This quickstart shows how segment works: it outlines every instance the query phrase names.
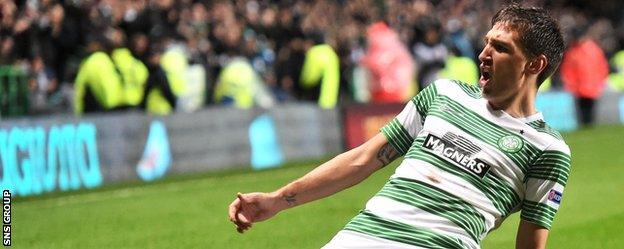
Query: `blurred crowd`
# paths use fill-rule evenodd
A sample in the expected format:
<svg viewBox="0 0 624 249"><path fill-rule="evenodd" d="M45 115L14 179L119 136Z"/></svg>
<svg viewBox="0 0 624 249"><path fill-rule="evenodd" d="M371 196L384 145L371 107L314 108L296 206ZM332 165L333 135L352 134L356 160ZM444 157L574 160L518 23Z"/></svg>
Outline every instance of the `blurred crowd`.
<svg viewBox="0 0 624 249"><path fill-rule="evenodd" d="M149 110L150 92L157 89L171 108L162 110L192 110L208 105L234 105L239 107L266 106L289 101L315 101L325 108L356 102L388 102L404 100L437 77L456 77L468 81L476 81L476 58L482 46L482 37L490 27L490 18L500 6L509 2L496 0L420 0L412 1L390 0L312 1L214 0L0 0L0 66L0 83L14 76L7 67L26 73L29 114L75 111L79 113L89 111L136 108ZM568 45L587 40L596 45L590 53L601 53L607 62L605 75L611 74L608 81L600 75L594 88L606 87L616 90L624 90L624 79L619 74L624 64L624 56L618 53L624 46L623 4L616 1L593 1L533 0L522 4L545 7L560 20ZM102 100L101 95L122 94L118 92L104 94L79 73L91 56L99 52L110 57L122 87L128 82L125 68L118 65L112 53L118 49L126 49L146 73L138 84L140 101L126 102L122 99L96 108L75 109L76 102L83 106ZM549 82L549 87L562 87L570 77L558 72ZM93 100L76 99L76 91L83 93L79 97ZM174 58L167 62L164 57ZM172 51L178 54L167 56ZM86 82L77 84L78 79Z"/></svg>

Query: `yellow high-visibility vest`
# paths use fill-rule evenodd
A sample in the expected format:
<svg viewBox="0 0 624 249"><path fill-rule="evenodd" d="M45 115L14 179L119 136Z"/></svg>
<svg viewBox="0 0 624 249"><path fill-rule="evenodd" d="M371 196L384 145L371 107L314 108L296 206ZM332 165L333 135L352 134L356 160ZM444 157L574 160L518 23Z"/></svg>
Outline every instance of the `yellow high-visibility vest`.
<svg viewBox="0 0 624 249"><path fill-rule="evenodd" d="M172 49L164 53L161 58L160 64L166 74L167 80L174 95L178 97L183 95L186 91L186 73L188 69L188 62L182 50ZM173 108L172 107L164 96L160 89L156 88L147 93L146 107L149 114L166 115L172 112Z"/></svg>
<svg viewBox="0 0 624 249"><path fill-rule="evenodd" d="M259 80L253 68L247 61L240 59L236 59L225 66L219 74L217 84L215 88L214 97L215 102L218 103L222 102L226 98L231 98L235 107L246 109L253 107L254 103L254 94L253 90L257 80Z"/></svg>
<svg viewBox="0 0 624 249"><path fill-rule="evenodd" d="M84 111L84 98L88 87L93 94L97 102L106 110L114 108L123 105L125 101L120 76L117 72L114 64L109 55L103 52L95 52L82 62L75 81L75 102L74 111L76 115L81 115Z"/></svg>
<svg viewBox="0 0 624 249"><path fill-rule="evenodd" d="M608 83L610 87L614 90L619 91L624 91L624 50L622 50L613 55L613 56L610 60L610 64L611 64L616 67L617 67L618 71L614 73L611 73L608 78Z"/></svg>
<svg viewBox="0 0 624 249"><path fill-rule="evenodd" d="M122 77L122 85L124 93L124 100L126 105L133 106L138 106L143 99L145 86L149 73L147 67L139 60L135 58L127 48L118 48L113 51L112 56L113 61Z"/></svg>
<svg viewBox="0 0 624 249"><path fill-rule="evenodd" d="M479 77L479 72L477 66L473 60L467 57L449 56L445 63L445 67L440 73L440 77L447 78L457 80L473 85L477 84Z"/></svg>
<svg viewBox="0 0 624 249"><path fill-rule="evenodd" d="M318 101L318 105L323 108L328 109L334 108L337 104L339 89L340 77L339 58L331 46L326 44L319 45L315 45L306 52L303 68L301 73L300 82L303 88L311 88L316 86L320 83L320 92Z"/></svg>

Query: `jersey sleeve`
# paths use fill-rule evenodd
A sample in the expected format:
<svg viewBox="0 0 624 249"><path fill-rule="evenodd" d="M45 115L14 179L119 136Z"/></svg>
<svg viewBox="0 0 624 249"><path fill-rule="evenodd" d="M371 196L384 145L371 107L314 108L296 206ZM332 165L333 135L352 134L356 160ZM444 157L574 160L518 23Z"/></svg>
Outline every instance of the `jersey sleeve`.
<svg viewBox="0 0 624 249"><path fill-rule="evenodd" d="M421 130L425 120L427 111L435 99L437 92L435 84L431 84L410 100L399 114L383 127L381 129L381 133L384 134L387 139L401 156L406 154L419 131Z"/></svg>
<svg viewBox="0 0 624 249"><path fill-rule="evenodd" d="M521 219L530 222L548 229L550 229L556 213L561 203L564 189L570 173L571 159L569 148L563 142L562 145L554 146L549 146L535 162L530 166L525 183L525 198L523 201L521 209Z"/></svg>

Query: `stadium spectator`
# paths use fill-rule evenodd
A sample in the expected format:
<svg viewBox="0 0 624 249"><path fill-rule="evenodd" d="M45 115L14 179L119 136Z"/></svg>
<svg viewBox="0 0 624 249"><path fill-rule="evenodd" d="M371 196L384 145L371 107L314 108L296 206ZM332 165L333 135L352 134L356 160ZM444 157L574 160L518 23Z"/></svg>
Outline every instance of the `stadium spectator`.
<svg viewBox="0 0 624 249"><path fill-rule="evenodd" d="M332 47L328 44L322 44L319 39L316 44L307 50L301 74L300 83L304 93L304 99L317 102L321 108L330 109L335 107L338 101L340 77L339 64L339 60L338 56Z"/></svg>
<svg viewBox="0 0 624 249"><path fill-rule="evenodd" d="M593 125L595 102L601 96L607 81L609 70L609 66L603 51L594 40L584 34L585 30L579 27L574 30L572 34L572 39L566 51L560 68L561 78L564 84L566 90L573 94L576 98L577 108L581 124L586 125Z"/></svg>
<svg viewBox="0 0 624 249"><path fill-rule="evenodd" d="M142 61L134 57L130 49L125 46L126 39L123 33L119 30L115 30L114 34L114 44L115 48L110 55L116 70L120 77L120 82L122 86L123 96L122 100L124 105L130 108L138 107L144 98L144 89L149 73L147 68Z"/></svg>
<svg viewBox="0 0 624 249"><path fill-rule="evenodd" d="M424 89L429 84L439 77L438 73L444 68L445 62L448 56L448 48L442 43L440 22L434 17L424 16L420 22L424 26L420 28L422 34L418 36L423 37L413 47L413 53L415 54L417 65L418 63L417 80L419 89Z"/></svg>
<svg viewBox="0 0 624 249"><path fill-rule="evenodd" d="M36 56L32 61L30 82L29 86L30 90L30 112L33 114L49 112L47 111L52 106L50 99L51 95L55 93L55 91L58 86L58 80L53 70L45 65L42 58L40 56Z"/></svg>
<svg viewBox="0 0 624 249"><path fill-rule="evenodd" d="M76 49L79 45L80 41L80 32L74 17L67 17L66 11L62 4L57 3L50 7L45 16L40 21L38 35L40 44L37 49L44 56L45 64L51 67L60 84L66 84L70 77L67 64L71 60L76 60L77 53Z"/></svg>
<svg viewBox="0 0 624 249"><path fill-rule="evenodd" d="M45 67L51 69L58 82L57 91L71 87L80 63L91 51L87 50L89 40L111 28L122 30L126 37L132 37L136 34L145 34L152 41L166 38L175 41L185 53L190 67L198 64L205 69L206 104L211 104L216 78L227 62L238 56L247 57L254 69L279 101L302 100L301 76L307 43L317 34L322 35L338 56L339 66L340 97L337 103L349 103L351 97L345 94L358 89L349 89L357 79L363 80L361 69L356 69L365 49L366 26L383 20L397 34L402 43L413 49L419 44L420 49L410 51L421 69L417 81L426 84L444 66L444 46L456 46L463 57L475 58L477 44L482 44L481 37L487 26L486 20L503 1L470 0L418 1L376 1L370 0L344 1L295 1L279 2L256 0L246 1L162 0L40 1L11 1L1 0L2 16L0 22L0 64L17 66L28 72L36 56L42 56ZM552 10L566 27L592 24L589 34L609 57L621 48L624 35L621 18L614 10L623 4L615 1L606 1L615 8L604 9L601 4L588 1L533 1ZM560 86L559 76L553 78L553 87ZM596 10L605 12L605 17L598 16ZM433 61L427 53L437 55Z"/></svg>
<svg viewBox="0 0 624 249"><path fill-rule="evenodd" d="M119 72L111 56L114 49L112 40L114 35L114 31L109 31L106 35L95 38L89 44L90 48L93 52L82 62L75 80L74 109L76 115L81 115L85 113L124 109L125 108L124 97L124 91L122 83L122 76Z"/></svg>
<svg viewBox="0 0 624 249"><path fill-rule="evenodd" d="M224 105L234 106L238 108L247 109L256 106L267 108L273 105L274 101L262 81L260 77L253 69L252 65L245 58L235 58L226 65L219 75L215 91L215 102Z"/></svg>
<svg viewBox="0 0 624 249"><path fill-rule="evenodd" d="M556 70L564 50L564 42L556 21L542 9L510 5L497 12L492 19L492 27L485 37L485 46L479 56L481 67L480 88L448 80L439 80L426 88L410 101L402 112L369 141L330 160L299 179L271 193L239 193L229 207L229 217L240 233L249 229L253 223L269 219L282 210L328 196L358 183L400 156L405 157L385 186L367 203L366 208L348 223L324 248L406 248L411 247L478 248L483 238L513 212L522 211L515 245L519 248L544 248L554 216L560 204L563 190L570 171L570 151L560 135L549 128L535 108L535 99L539 85Z"/></svg>
<svg viewBox="0 0 624 249"><path fill-rule="evenodd" d="M472 44L460 20L456 18L451 18L453 19L448 20L446 25L446 29L448 33L448 38L446 38L446 42L450 48L451 52L456 56L465 58L474 59L474 55L473 48Z"/></svg>
<svg viewBox="0 0 624 249"><path fill-rule="evenodd" d="M397 33L392 30L384 23L375 23L368 28L367 35L368 49L366 54L362 59L362 64L368 69L370 80L371 101L374 103L401 103L413 96L414 69L414 62L407 48L401 42Z"/></svg>
<svg viewBox="0 0 624 249"><path fill-rule="evenodd" d="M446 60L444 68L440 72L440 77L452 79L459 80L468 84L477 85L479 76L478 68L474 61L468 57L462 57L458 47L453 46L450 51L449 55Z"/></svg>
<svg viewBox="0 0 624 249"><path fill-rule="evenodd" d="M187 80L187 75L189 64L185 51L184 45L169 38L165 38L159 45L163 47L163 53L159 55L160 59L158 63L165 73L169 87L177 102L184 102L188 91ZM146 97L146 106L148 113L160 115L166 115L173 112L176 105L171 104L172 98L171 96L167 97L165 92L161 92L160 89L165 89L167 87L162 87L159 89L157 88L152 91L150 91Z"/></svg>
<svg viewBox="0 0 624 249"><path fill-rule="evenodd" d="M609 76L608 83L609 86L612 91L620 92L624 92L624 50L620 50L612 56L610 60L610 64L614 70Z"/></svg>
<svg viewBox="0 0 624 249"><path fill-rule="evenodd" d="M130 49L134 56L143 62L146 67L148 72L148 76L142 90L142 98L139 105L140 109L145 110L149 113L162 115L166 114L171 110L176 108L177 102L177 98L172 89L166 73L161 65L162 45L157 41L150 41L148 37L142 33L137 33L131 38Z"/></svg>

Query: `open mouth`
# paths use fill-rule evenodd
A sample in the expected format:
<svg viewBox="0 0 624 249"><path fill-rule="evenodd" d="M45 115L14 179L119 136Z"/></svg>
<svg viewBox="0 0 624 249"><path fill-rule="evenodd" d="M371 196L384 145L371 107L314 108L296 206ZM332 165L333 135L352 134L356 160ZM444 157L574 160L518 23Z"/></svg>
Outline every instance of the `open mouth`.
<svg viewBox="0 0 624 249"><path fill-rule="evenodd" d="M487 84L490 80L491 78L491 74L488 72L483 72L482 70L481 75L479 82L481 87L482 87Z"/></svg>

